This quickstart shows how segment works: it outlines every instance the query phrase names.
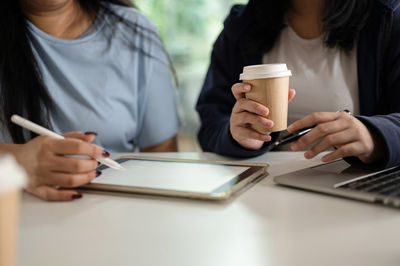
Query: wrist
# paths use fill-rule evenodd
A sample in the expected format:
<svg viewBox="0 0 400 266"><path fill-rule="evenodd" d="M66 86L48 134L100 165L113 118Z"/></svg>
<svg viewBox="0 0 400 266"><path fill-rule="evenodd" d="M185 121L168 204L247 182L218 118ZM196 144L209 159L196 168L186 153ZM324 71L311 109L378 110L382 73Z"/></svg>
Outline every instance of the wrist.
<svg viewBox="0 0 400 266"><path fill-rule="evenodd" d="M384 159L385 151L385 145L384 141L380 135L372 129L367 127L371 137L372 147L371 151L368 155L364 156L360 156L360 160L365 163L375 163L380 161Z"/></svg>

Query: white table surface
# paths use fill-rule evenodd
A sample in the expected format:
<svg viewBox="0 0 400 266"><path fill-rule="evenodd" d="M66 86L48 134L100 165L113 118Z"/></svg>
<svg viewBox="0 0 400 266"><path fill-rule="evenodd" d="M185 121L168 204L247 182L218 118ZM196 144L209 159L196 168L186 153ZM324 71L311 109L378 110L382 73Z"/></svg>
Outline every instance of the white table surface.
<svg viewBox="0 0 400 266"><path fill-rule="evenodd" d="M318 159L304 160L301 152L272 152L248 161L270 163L269 176L229 202L210 202L162 197L110 195L86 193L82 199L71 202L46 202L25 193L22 199L19 239L19 266L70 266L74 265L118 266L123 265L202 266L225 265L229 266L308 265L400 265L400 210L387 207L273 185L272 177L284 173L320 163ZM164 154L162 156L192 158L223 158L211 153L182 153L178 154Z"/></svg>

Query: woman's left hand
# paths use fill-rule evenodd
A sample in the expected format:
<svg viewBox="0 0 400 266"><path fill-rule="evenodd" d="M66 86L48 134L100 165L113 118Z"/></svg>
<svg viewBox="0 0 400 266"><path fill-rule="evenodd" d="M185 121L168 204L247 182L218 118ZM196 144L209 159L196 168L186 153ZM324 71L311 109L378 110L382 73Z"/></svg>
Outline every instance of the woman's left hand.
<svg viewBox="0 0 400 266"><path fill-rule="evenodd" d="M378 136L373 135L371 131L360 121L356 118L344 112L315 112L295 122L289 126L287 130L292 133L303 128L315 126L310 132L291 144L291 149L295 151L300 150L309 145L315 144L304 153L305 158L310 159L322 152L334 147L337 149L322 157L322 161L326 162L331 161L348 156L353 156L358 157L363 163L371 163L379 160L382 156L380 149L377 149Z"/></svg>

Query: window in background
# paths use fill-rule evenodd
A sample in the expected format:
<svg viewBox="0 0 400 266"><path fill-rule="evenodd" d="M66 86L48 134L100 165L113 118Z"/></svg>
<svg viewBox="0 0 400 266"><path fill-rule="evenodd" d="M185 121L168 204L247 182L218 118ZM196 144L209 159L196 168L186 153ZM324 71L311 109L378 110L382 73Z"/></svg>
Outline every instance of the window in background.
<svg viewBox="0 0 400 266"><path fill-rule="evenodd" d="M233 4L238 3L246 3L248 0L135 0L134 2L141 12L148 16L158 27L159 33L171 58L176 71L179 83L179 87L177 91L178 109L181 121L181 128L179 134L179 151L200 151L196 136L199 126L199 121L198 116L195 110L195 104L203 82L208 66L212 45L221 30L223 26L223 21Z"/></svg>

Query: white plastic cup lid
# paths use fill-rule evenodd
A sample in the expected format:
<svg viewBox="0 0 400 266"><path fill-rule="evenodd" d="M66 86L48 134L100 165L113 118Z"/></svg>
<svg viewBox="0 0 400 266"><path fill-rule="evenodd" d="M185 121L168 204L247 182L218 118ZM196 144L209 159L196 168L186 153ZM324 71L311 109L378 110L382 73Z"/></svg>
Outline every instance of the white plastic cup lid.
<svg viewBox="0 0 400 266"><path fill-rule="evenodd" d="M19 165L11 154L3 153L0 156L0 195L5 194L14 190L18 190L25 186L26 182L26 173L24 169Z"/></svg>
<svg viewBox="0 0 400 266"><path fill-rule="evenodd" d="M268 78L286 77L292 75L290 70L288 70L286 64L264 64L260 65L255 65L247 66L243 68L243 72L240 76L240 80L250 80Z"/></svg>

